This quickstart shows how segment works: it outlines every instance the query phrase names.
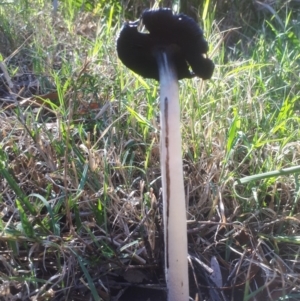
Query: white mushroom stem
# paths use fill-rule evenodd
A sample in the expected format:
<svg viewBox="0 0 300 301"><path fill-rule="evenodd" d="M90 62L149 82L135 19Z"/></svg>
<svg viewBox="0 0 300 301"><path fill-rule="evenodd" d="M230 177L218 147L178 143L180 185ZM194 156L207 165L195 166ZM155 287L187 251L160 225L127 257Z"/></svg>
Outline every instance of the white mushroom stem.
<svg viewBox="0 0 300 301"><path fill-rule="evenodd" d="M182 150L180 127L180 110L178 86L177 72L172 62L172 60L166 52L160 51L157 55L157 59L159 68L160 90L160 109L161 131L161 160L163 199L164 240L165 242L165 270L168 293L168 301L188 301L189 297L187 247L187 235L186 212L185 197L183 179Z"/></svg>

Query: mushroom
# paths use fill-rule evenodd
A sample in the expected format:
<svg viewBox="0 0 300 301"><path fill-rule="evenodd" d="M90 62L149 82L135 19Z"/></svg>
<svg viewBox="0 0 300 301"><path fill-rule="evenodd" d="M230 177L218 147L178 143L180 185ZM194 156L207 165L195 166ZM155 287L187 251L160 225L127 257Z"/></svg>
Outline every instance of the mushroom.
<svg viewBox="0 0 300 301"><path fill-rule="evenodd" d="M211 78L214 68L213 62L205 56L208 50L208 45L203 36L203 32L193 19L183 14L173 14L171 10L165 9L147 10L143 12L141 19L134 22L125 22L117 39L117 49L118 55L123 64L136 73L146 78L152 78L160 81L161 154L160 154L162 175L164 235L165 247L165 272L169 301L189 301L188 266L186 211L183 177L183 171L180 126L180 111L178 85L178 80L197 76L203 79ZM141 20L149 33L142 33L137 30Z"/></svg>

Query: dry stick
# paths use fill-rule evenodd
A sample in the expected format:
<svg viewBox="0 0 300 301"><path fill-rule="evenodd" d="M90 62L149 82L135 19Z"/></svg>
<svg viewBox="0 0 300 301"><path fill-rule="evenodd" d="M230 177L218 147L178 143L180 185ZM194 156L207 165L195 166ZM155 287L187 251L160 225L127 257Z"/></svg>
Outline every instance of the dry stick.
<svg viewBox="0 0 300 301"><path fill-rule="evenodd" d="M163 199L164 240L165 242L165 270L169 301L189 301L189 296L188 271L188 266L186 211L183 178L182 151L180 128L180 110L178 86L177 72L167 51L158 51L156 57L159 68L160 90L161 145L161 160Z"/></svg>

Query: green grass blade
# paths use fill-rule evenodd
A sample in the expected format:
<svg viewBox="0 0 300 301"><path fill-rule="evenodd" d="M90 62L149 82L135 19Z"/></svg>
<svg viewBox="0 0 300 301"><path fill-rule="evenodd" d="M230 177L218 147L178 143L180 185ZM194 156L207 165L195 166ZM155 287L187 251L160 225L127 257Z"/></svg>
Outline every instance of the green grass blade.
<svg viewBox="0 0 300 301"><path fill-rule="evenodd" d="M29 211L31 214L36 215L36 211L35 209L28 199L28 198L24 193L14 178L8 171L5 167L2 160L1 162L0 160L0 173L6 180L11 188L16 194L20 200L25 206Z"/></svg>
<svg viewBox="0 0 300 301"><path fill-rule="evenodd" d="M97 291L93 281L88 271L88 270L85 265L86 265L86 260L75 252L73 249L70 249L73 254L77 257L78 261L79 264L87 280L90 289L92 294L95 301L103 301L100 297Z"/></svg>
<svg viewBox="0 0 300 301"><path fill-rule="evenodd" d="M239 179L235 181L235 185L240 184L244 184L249 182L254 181L260 180L273 177L277 177L285 175L295 174L300 173L300 166L293 166L295 167L286 168L278 170L268 172L255 175L249 176Z"/></svg>
<svg viewBox="0 0 300 301"><path fill-rule="evenodd" d="M21 223L23 230L26 235L27 236L31 238L35 236L35 232L32 225L27 216L20 201L17 198L16 203L17 207L20 215Z"/></svg>
<svg viewBox="0 0 300 301"><path fill-rule="evenodd" d="M48 201L42 196L38 194L33 193L33 194L28 195L31 197L35 197L41 200L47 209L48 212L50 216L50 221L53 234L58 236L60 235L60 231L58 223L55 222L55 219L54 214L50 205Z"/></svg>

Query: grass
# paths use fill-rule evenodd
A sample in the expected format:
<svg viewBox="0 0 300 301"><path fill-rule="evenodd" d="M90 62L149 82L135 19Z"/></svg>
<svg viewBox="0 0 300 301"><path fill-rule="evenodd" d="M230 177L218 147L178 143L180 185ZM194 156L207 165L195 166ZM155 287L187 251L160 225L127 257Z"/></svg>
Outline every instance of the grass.
<svg viewBox="0 0 300 301"><path fill-rule="evenodd" d="M0 148L0 300L134 300L138 289L144 289L146 299L164 288L160 212L159 115L157 82L142 79L124 67L116 57L115 40L125 12L117 4L109 6L101 2L91 13L78 8L70 0L62 2L57 13L53 13L50 4L43 1L22 1L0 5L0 51L1 55L0 90L1 137ZM262 23L256 25L256 35L247 35L253 28L240 28L228 33L239 37L236 43L227 43L228 32L221 30L223 24L214 18L212 2L206 1L204 5L205 21L203 25L211 48L209 53L217 66L212 80L205 82L198 79L180 81L185 188L188 207L188 240L192 266L191 279L191 293L206 300L298 300L300 293L299 229L300 101L299 77L300 71L300 24L288 4L282 6L275 17L268 13ZM222 286L219 290L199 261L221 271ZM144 288L145 284L151 284L152 289Z"/></svg>

